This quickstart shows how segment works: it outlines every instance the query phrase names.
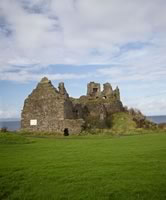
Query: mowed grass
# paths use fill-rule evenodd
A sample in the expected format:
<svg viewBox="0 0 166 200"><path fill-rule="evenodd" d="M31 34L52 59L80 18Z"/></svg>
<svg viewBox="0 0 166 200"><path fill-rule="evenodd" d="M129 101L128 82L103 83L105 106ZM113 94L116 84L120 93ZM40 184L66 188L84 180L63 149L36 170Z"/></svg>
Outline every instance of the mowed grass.
<svg viewBox="0 0 166 200"><path fill-rule="evenodd" d="M63 200L69 199L74 200L82 199L99 200L105 199L110 200L119 200L123 199L132 200L138 199L153 200L166 200L166 134L153 134L117 137L101 136L80 136L72 138L71 136L58 138L33 138L27 139L34 142L26 142L14 143L0 142L0 199L31 200L35 199L40 200L50 200L54 199Z"/></svg>

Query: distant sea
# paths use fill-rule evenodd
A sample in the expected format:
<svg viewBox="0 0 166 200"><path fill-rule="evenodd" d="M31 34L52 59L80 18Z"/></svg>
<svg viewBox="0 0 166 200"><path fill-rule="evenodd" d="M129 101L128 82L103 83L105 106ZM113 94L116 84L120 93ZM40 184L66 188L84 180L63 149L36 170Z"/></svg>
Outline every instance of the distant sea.
<svg viewBox="0 0 166 200"><path fill-rule="evenodd" d="M158 123L156 124L162 123L166 123L166 115L162 115L160 116L147 116L146 118L153 122Z"/></svg>
<svg viewBox="0 0 166 200"><path fill-rule="evenodd" d="M0 121L0 128L4 128L3 127L7 128L7 130L11 131L15 131L20 129L20 124L21 126L20 121Z"/></svg>
<svg viewBox="0 0 166 200"><path fill-rule="evenodd" d="M20 129L20 124L21 126L20 120L10 120L12 121L8 120L1 120L0 123L0 128L6 127L8 130L12 131L16 131ZM153 122L158 123L156 124L162 123L166 123L166 115L161 115L163 116L147 116L146 118Z"/></svg>

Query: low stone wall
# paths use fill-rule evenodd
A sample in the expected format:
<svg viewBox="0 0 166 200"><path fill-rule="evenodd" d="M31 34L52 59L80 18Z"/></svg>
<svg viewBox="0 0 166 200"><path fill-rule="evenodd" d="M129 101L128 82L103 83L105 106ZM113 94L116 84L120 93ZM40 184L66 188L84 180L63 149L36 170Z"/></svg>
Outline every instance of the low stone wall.
<svg viewBox="0 0 166 200"><path fill-rule="evenodd" d="M82 130L82 126L84 125L84 120L82 119L78 119L74 120L70 119L65 119L63 122L63 128L62 130L63 132L66 127L69 131L69 136L71 133L71 135L75 134L79 134Z"/></svg>
<svg viewBox="0 0 166 200"><path fill-rule="evenodd" d="M65 134L64 133L64 129L68 129L69 136L70 135L78 134L82 131L82 127L84 123L84 120L82 119L72 119L56 120L52 120L46 123L45 122L45 127L42 123L42 125L39 123L41 122L36 119L38 124L30 125L31 121L27 122L29 123L29 126L23 127L23 125L21 131L34 132L58 133L61 135Z"/></svg>

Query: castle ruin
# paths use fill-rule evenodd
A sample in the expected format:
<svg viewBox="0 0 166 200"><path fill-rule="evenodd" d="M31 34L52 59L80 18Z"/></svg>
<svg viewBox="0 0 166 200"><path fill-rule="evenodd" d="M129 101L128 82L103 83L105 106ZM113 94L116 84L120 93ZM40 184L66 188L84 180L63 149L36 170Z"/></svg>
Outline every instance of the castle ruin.
<svg viewBox="0 0 166 200"><path fill-rule="evenodd" d="M77 99L69 96L65 88L64 83L60 83L57 90L45 76L38 84L36 88L32 92L25 101L23 109L21 115L21 129L26 131L39 132L54 132L62 134L66 132L70 134L76 134L80 133L83 129L88 127L97 128L105 128L109 127L108 120L112 113L123 111L123 106L120 100L120 93L118 87L114 90L113 90L109 82L103 85L103 91L101 91L100 84L94 82L90 82L87 87L87 95L81 97Z"/></svg>

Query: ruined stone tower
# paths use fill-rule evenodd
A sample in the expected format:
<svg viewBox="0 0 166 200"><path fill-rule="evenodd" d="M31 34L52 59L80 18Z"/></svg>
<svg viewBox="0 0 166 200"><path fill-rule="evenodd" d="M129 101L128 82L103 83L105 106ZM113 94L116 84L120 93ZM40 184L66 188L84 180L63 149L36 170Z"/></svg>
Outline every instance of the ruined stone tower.
<svg viewBox="0 0 166 200"><path fill-rule="evenodd" d="M87 96L95 97L99 97L101 93L100 84L99 83L91 82L87 85Z"/></svg>

